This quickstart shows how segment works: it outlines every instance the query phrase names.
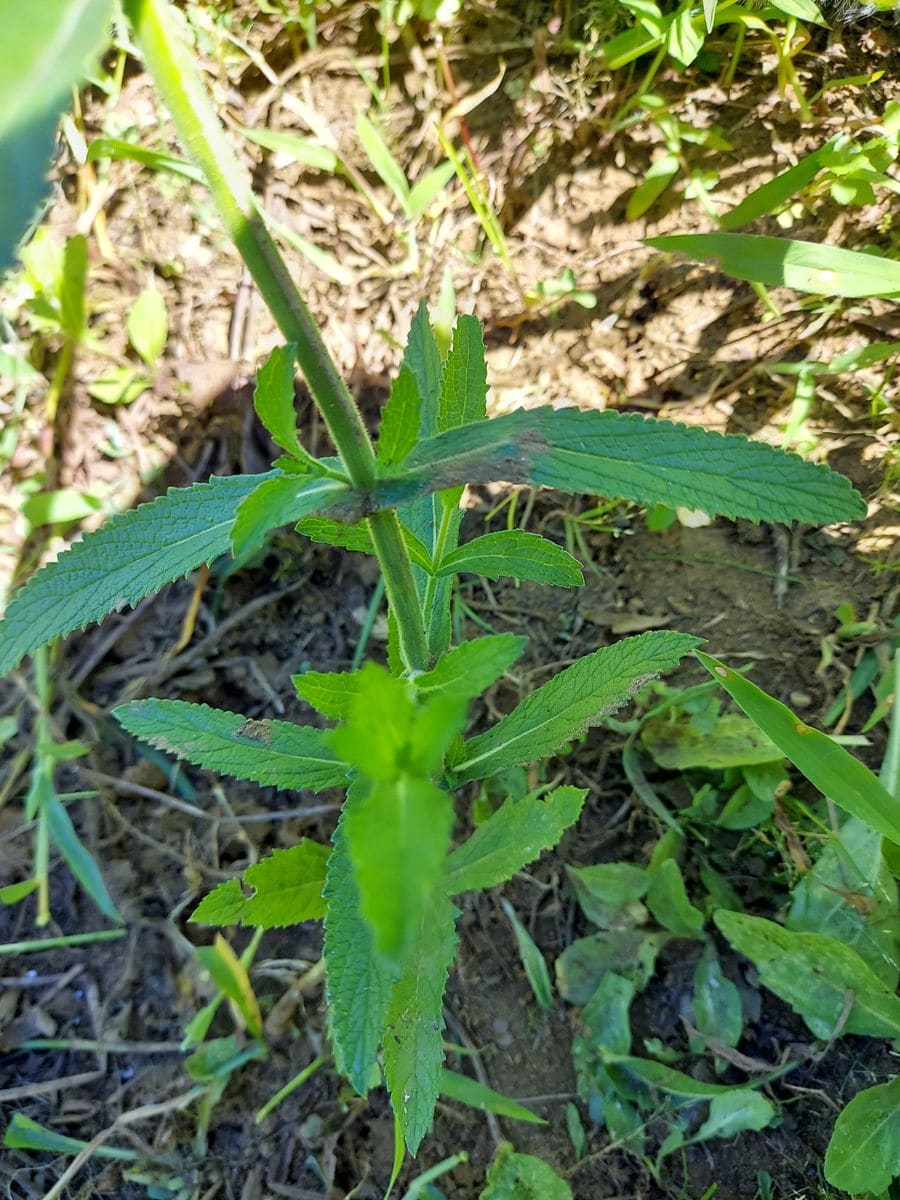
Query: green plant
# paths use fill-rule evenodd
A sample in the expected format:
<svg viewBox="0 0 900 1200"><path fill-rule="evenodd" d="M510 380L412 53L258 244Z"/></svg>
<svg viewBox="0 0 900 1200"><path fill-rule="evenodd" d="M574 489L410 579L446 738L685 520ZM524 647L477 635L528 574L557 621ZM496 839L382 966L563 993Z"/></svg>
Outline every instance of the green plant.
<svg viewBox="0 0 900 1200"><path fill-rule="evenodd" d="M262 475L219 479L171 492L109 522L34 576L14 597L0 626L0 672L41 646L230 551L238 556L262 544L269 530L291 523L309 537L377 556L389 605L389 669L372 663L350 673L307 673L294 679L299 694L333 725L327 729L254 718L176 700L139 700L116 710L126 730L202 767L281 788L348 788L331 848L306 839L248 869L243 883L230 879L203 900L192 918L201 923L268 928L323 918L331 1041L336 1065L361 1094L385 1078L397 1122L399 1151L416 1152L429 1128L443 1080L442 997L456 946L455 896L498 885L557 841L578 816L586 793L575 787L539 788L503 802L460 846L451 847L455 791L556 753L699 643L689 634L653 631L597 650L565 668L485 731L465 737L467 707L523 653L526 639L501 633L450 646L453 578L466 571L572 588L581 582L580 564L560 546L516 529L460 542L463 486L499 480L772 521L850 521L865 511L847 479L757 443L613 412L538 409L487 419L485 366L480 327L472 317L459 317L445 360L420 306L373 446L359 413L260 217L248 180L230 151L187 53L171 29L166 0L124 0L131 31L234 240L286 339L260 371L253 402L283 456ZM295 363L300 365L337 448L336 457L314 458L301 443L293 406ZM659 877L672 905L680 900L671 857L659 865Z"/></svg>

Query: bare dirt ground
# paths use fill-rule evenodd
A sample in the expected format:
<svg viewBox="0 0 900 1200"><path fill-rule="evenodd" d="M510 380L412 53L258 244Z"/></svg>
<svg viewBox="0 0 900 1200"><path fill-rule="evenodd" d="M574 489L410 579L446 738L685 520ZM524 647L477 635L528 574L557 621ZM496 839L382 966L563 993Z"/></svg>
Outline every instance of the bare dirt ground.
<svg viewBox="0 0 900 1200"><path fill-rule="evenodd" d="M267 1023L269 1057L237 1071L201 1139L193 1113L174 1104L190 1085L178 1047L186 1025L213 993L191 950L211 935L185 920L203 892L273 848L331 834L339 797L278 793L150 759L109 716L124 698L167 695L259 715L316 720L292 692L292 672L349 668L375 584L370 562L281 532L250 569L183 582L65 643L53 663L57 730L91 743L91 756L61 770L61 788L97 790L71 810L127 923L123 940L2 960L0 1097L5 1107L87 1141L139 1106L160 1105L152 1119L122 1128L113 1140L169 1161L192 1197L380 1198L389 1176L394 1134L384 1094L356 1099L326 1066L258 1126L252 1112L326 1046L317 926L267 933L252 976ZM779 442L791 403L785 380L764 369L777 360L826 359L846 348L900 336L897 308L873 301L825 316L793 294L775 295L782 316L767 321L751 288L646 249L641 237L711 227L701 206L672 196L639 222L624 219L628 193L642 179L658 139L646 126L613 134L607 118L622 97L590 61L561 50L528 6L478 6L445 50L460 97L486 92L465 120L505 229L515 276L482 243L481 226L459 187L414 228L415 262L400 221L380 222L346 179L306 171L245 141L268 212L331 254L342 284L294 254L290 261L330 347L374 421L416 304L435 300L444 271L454 279L458 308L484 320L494 412L546 403L633 409ZM466 585L461 598L482 621L532 638L522 674L489 699L501 711L555 666L639 628L669 626L708 637L711 652L754 663L754 679L816 721L837 696L864 643L833 639L841 603L887 625L896 611L896 501L887 472L897 439L891 416L873 420L865 389L879 371L830 382L809 422L815 456L850 475L871 505L862 527L784 533L741 523L649 533L638 511L620 506L583 532L592 568L582 592L550 595L534 587ZM52 224L71 232L85 187L106 215L91 241L90 326L107 356L127 360L123 313L151 276L166 298L171 334L153 386L127 408L91 403L84 388L104 363L91 348L79 355L49 449L58 486L109 490L120 506L208 475L266 469L273 449L250 414L251 375L279 338L197 185L123 161L79 169L62 161ZM576 1097L570 1049L575 1013L561 1002L545 1017L534 1005L498 895L484 895L463 911L459 962L448 992L449 1039L474 1048L490 1085L531 1105L549 1124L531 1128L442 1103L418 1169L465 1148L471 1158L438 1184L454 1200L478 1196L498 1133L564 1172L577 1200L674 1196L754 1200L760 1168L773 1175L776 1197L825 1196L821 1160L836 1110L858 1090L891 1074L893 1058L878 1040L847 1037L773 1087L784 1117L779 1127L697 1147L671 1159L661 1182L589 1124L587 1156L577 1162L565 1126L565 1104ZM720 125L735 149L721 156L718 200L732 202L840 128L861 127L895 94L900 53L895 29L851 29L838 36L821 30L794 61L808 95L833 78L883 71L868 90L834 89L818 100L813 132L781 93L764 45L748 45L731 88L664 75L660 88L694 126ZM307 51L271 17L200 28L202 51L227 124L305 132L294 98L312 107L349 158L367 170L352 130L372 98L359 70L381 75L379 44L364 5L348 5L320 24L320 47ZM550 962L584 929L563 866L624 859L643 862L660 831L624 779L615 734L600 729L550 770L591 790L583 818L558 849L506 890ZM391 53L390 123L396 155L414 179L434 157L429 115L449 105L433 41ZM27 744L30 683L24 670L4 686L0 711L20 713L21 732L6 761L0 812L0 886L24 877L31 854L16 753ZM87 95L84 123L177 151L145 76L129 69L116 104ZM691 980L682 945L664 958L634 1013L639 1035L685 1046L679 1015ZM799 216L790 235L858 245L888 226L887 202L849 213L826 202ZM811 1039L799 1019L765 992L740 1050L773 1063ZM0 1162L5 1195L23 1199L46 1195L64 1169L60 1159L8 1150ZM98 929L103 920L61 864L52 871L53 935ZM561 541L593 499L520 496L531 527ZM49 454L36 398L4 489L8 505ZM533 312L522 295L568 268L597 305ZM95 1160L72 1180L66 1195L147 1196L147 1187L123 1181L120 1165ZM772 844L741 864L735 886L756 897L752 880L781 867ZM36 936L29 900L0 914L4 944ZM472 535L491 521L502 492L473 493L466 527ZM13 518L5 534L7 574L35 553ZM97 1040L100 1049L18 1050L32 1037ZM309 447L321 452L326 436L302 393L297 401ZM175 648L196 589L202 593L192 640ZM754 991L753 972L733 955L728 967ZM383 655L383 631L376 621L368 652ZM392 198L371 174L368 182L389 208ZM125 452L115 459L97 448L112 441ZM223 1008L213 1032L234 1028ZM865 753L877 765L880 732Z"/></svg>

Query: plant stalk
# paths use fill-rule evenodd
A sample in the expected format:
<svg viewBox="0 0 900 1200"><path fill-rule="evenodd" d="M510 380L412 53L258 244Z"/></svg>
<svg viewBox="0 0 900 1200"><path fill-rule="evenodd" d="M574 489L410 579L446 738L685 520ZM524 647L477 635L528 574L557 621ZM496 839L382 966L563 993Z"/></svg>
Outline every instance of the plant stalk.
<svg viewBox="0 0 900 1200"><path fill-rule="evenodd" d="M297 359L354 487L365 494L373 488L377 475L376 458L362 417L266 226L253 194L250 177L235 156L185 45L173 30L168 0L123 0L124 11L157 89L170 110L177 131L193 160L201 169L226 230L245 263L286 340L297 344ZM408 669L419 672L428 666L428 652L421 609L417 600L410 560L395 512L380 512L369 518L369 527L399 631L401 654Z"/></svg>

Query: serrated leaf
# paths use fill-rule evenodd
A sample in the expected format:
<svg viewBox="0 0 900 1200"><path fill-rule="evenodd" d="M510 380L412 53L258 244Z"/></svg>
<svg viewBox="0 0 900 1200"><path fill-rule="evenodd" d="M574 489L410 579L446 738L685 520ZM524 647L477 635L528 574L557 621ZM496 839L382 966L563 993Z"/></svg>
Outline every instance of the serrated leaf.
<svg viewBox="0 0 900 1200"><path fill-rule="evenodd" d="M447 858L445 876L448 891L452 894L486 889L504 882L545 851L555 846L565 830L577 821L587 794L586 789L564 786L547 793L532 792L518 800L509 799L474 831L472 835Z"/></svg>
<svg viewBox="0 0 900 1200"><path fill-rule="evenodd" d="M510 767L534 761L556 752L568 741L599 721L606 713L622 704L648 679L677 663L683 655L697 645L698 639L684 634L654 631L627 639L586 656L531 693L510 713L485 733L466 742L452 766L456 781L463 782L488 776Z"/></svg>
<svg viewBox="0 0 900 1200"><path fill-rule="evenodd" d="M509 634L497 634L473 639L442 654L432 669L417 676L415 680L417 691L424 696L439 694L463 700L471 699L480 695L507 671L523 652L527 643L526 637Z"/></svg>
<svg viewBox="0 0 900 1200"><path fill-rule="evenodd" d="M786 286L802 292L848 298L900 295L900 263L889 258L811 242L751 234L731 233L706 233L645 239L645 244L659 250L683 254L694 260L715 262L716 268L736 278L769 286Z"/></svg>
<svg viewBox="0 0 900 1200"><path fill-rule="evenodd" d="M455 929L456 911L449 899L436 892L422 905L417 914L411 945L392 995L387 1015L383 1049L385 1076L399 1128L411 1154L415 1155L433 1120L434 1107L440 1090L443 1057L443 997L448 971L454 957L457 940Z"/></svg>
<svg viewBox="0 0 900 1200"><path fill-rule="evenodd" d="M296 459L310 466L315 462L300 442L295 407L296 344L289 343L284 346L275 348L258 372L253 399L254 408L260 420L278 446Z"/></svg>
<svg viewBox="0 0 900 1200"><path fill-rule="evenodd" d="M854 1195L886 1193L893 1179L900 1175L900 1075L889 1082L866 1089L857 1094L838 1116L826 1153L824 1164L825 1177L831 1185Z"/></svg>
<svg viewBox="0 0 900 1200"><path fill-rule="evenodd" d="M345 824L347 815L358 801L359 784L351 789L333 837L333 849L328 862L324 892L326 902L324 956L326 966L328 1019L336 1066L362 1096L380 1079L377 1057L395 976L393 970L375 953L373 931L360 912L359 895L346 843Z"/></svg>
<svg viewBox="0 0 900 1200"><path fill-rule="evenodd" d="M441 394L444 369L437 343L429 321L427 305L423 299L418 307L412 321L402 364L410 370L415 378L422 403L420 432L426 437L438 432L438 405Z"/></svg>
<svg viewBox="0 0 900 1200"><path fill-rule="evenodd" d="M480 421L485 418L487 389L485 356L481 325L477 318L463 314L458 317L449 354L445 363L437 419L437 430L444 431Z"/></svg>
<svg viewBox="0 0 900 1200"><path fill-rule="evenodd" d="M46 796L41 806L42 810L47 815L50 838L62 855L73 875L106 917L117 924L121 924L123 919L116 909L96 861L78 837L70 817L58 796Z"/></svg>
<svg viewBox="0 0 900 1200"><path fill-rule="evenodd" d="M382 413L377 450L378 461L387 467L401 463L417 442L421 423L421 399L415 377L407 366L401 366L400 371L392 383L390 395Z"/></svg>
<svg viewBox="0 0 900 1200"><path fill-rule="evenodd" d="M27 5L8 3L3 8L4 34L0 56L0 274L13 264L15 248L35 214L40 199L49 189L44 179L53 153L55 130L60 113L71 104L71 90L108 41L114 5L106 0L45 0L38 16Z"/></svg>
<svg viewBox="0 0 900 1200"><path fill-rule="evenodd" d="M195 953L212 978L214 983L235 1006L243 1019L248 1031L256 1038L262 1037L262 1016L246 968L227 941L217 933L213 946L197 947Z"/></svg>
<svg viewBox="0 0 900 1200"><path fill-rule="evenodd" d="M694 938L702 935L704 920L703 913L690 903L680 868L674 858L667 858L655 869L650 871L646 902L652 914L660 924L678 937Z"/></svg>
<svg viewBox="0 0 900 1200"><path fill-rule="evenodd" d="M132 604L229 550L229 531L239 504L266 476L256 475L213 480L184 489L173 489L155 501L108 520L100 530L86 534L54 562L36 573L12 598L0 627L0 677L37 647Z"/></svg>
<svg viewBox="0 0 900 1200"><path fill-rule="evenodd" d="M707 513L770 522L806 521L818 525L865 516L865 505L845 477L760 442L613 411L538 408L521 410L424 438L406 460L403 478L379 484L374 499L379 504L410 501L417 495L466 483L485 483L500 480L629 499L642 503L702 510Z"/></svg>
<svg viewBox="0 0 900 1200"><path fill-rule="evenodd" d="M519 530L510 530L483 535L441 557L436 573L439 577L466 572L479 574L491 579L497 579L504 576L562 587L581 586L584 581L581 564L564 549L542 536Z"/></svg>
<svg viewBox="0 0 900 1200"><path fill-rule="evenodd" d="M126 322L126 328L129 340L132 346L148 366L153 367L164 350L168 336L168 320L165 302L160 292L154 287L149 287L139 294L129 310Z"/></svg>
<svg viewBox="0 0 900 1200"><path fill-rule="evenodd" d="M231 532L231 542L235 555L243 554L262 545L266 535L271 529L297 521L308 514L326 511L350 494L351 490L347 484L329 477L311 477L301 474L284 474L265 480L240 503Z"/></svg>
<svg viewBox="0 0 900 1200"><path fill-rule="evenodd" d="M848 998L851 1003L841 1032L887 1037L900 1037L900 1000L872 971L855 951L832 938L820 934L792 932L773 922L744 914L720 910L714 917L717 926L735 949L753 962L764 985L783 999L803 1017L814 1036L827 1039L832 1036L843 1016Z"/></svg>
<svg viewBox="0 0 900 1200"><path fill-rule="evenodd" d="M440 1075L440 1094L470 1107L513 1119L535 1124L546 1124L547 1122L519 1103L487 1086L469 1077L444 1068Z"/></svg>
<svg viewBox="0 0 900 1200"><path fill-rule="evenodd" d="M221 926L234 924L263 929L289 926L308 920L322 918L325 914L323 891L330 848L304 837L297 845L284 849L278 849L245 870L242 877L245 885L253 890L248 897L235 879L227 880L203 899L190 917L190 922Z"/></svg>
<svg viewBox="0 0 900 1200"><path fill-rule="evenodd" d="M730 1138L743 1131L759 1131L771 1124L777 1114L774 1104L758 1092L744 1089L735 1090L712 1097L708 1117L690 1140L696 1142L717 1138Z"/></svg>
<svg viewBox="0 0 900 1200"><path fill-rule="evenodd" d="M255 720L239 714L177 700L148 699L130 702L115 709L113 713L126 730L156 747L207 769L281 789L310 789L314 791L347 784L347 766L334 754L324 731L279 720Z"/></svg>
<svg viewBox="0 0 900 1200"><path fill-rule="evenodd" d="M348 524L326 517L306 517L296 523L296 531L316 542L357 552L374 554L374 549L366 522Z"/></svg>
<svg viewBox="0 0 900 1200"><path fill-rule="evenodd" d="M404 774L394 780L373 782L367 796L348 813L346 831L363 914L373 929L377 951L396 963L408 947L415 930L422 905L440 877L454 819L453 807L449 795L427 780Z"/></svg>
<svg viewBox="0 0 900 1200"><path fill-rule="evenodd" d="M897 803L871 771L828 736L806 724L785 706L720 661L697 651L696 657L746 714L815 787L851 815L861 819L896 844L900 844L900 818L897 814Z"/></svg>
<svg viewBox="0 0 900 1200"><path fill-rule="evenodd" d="M572 1200L572 1193L568 1184L542 1159L530 1155L515 1153L510 1143L501 1143L488 1172L486 1188L481 1192L480 1200Z"/></svg>
<svg viewBox="0 0 900 1200"><path fill-rule="evenodd" d="M346 720L351 710L353 702L359 691L359 672L308 672L290 677L299 696L323 715L336 720Z"/></svg>

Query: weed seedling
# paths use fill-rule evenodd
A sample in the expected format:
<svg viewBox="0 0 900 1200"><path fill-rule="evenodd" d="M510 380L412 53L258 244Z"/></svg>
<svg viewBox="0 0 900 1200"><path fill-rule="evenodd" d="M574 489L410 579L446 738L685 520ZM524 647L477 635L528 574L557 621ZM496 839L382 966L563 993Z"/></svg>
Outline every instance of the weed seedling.
<svg viewBox="0 0 900 1200"><path fill-rule="evenodd" d="M229 552L239 556L262 545L270 530L291 524L311 538L376 556L389 608L388 666L371 663L346 673L308 672L293 678L298 694L320 714L327 728L257 718L178 700L138 699L116 710L123 728L159 748L208 769L283 789L346 788L346 799L330 845L307 839L273 853L205 897L191 918L198 923L264 929L323 920L329 1032L335 1066L361 1095L385 1081L397 1123L398 1155L417 1152L430 1127L443 1078L443 995L456 950L457 898L499 885L558 841L580 814L586 790L563 785L506 797L459 846L452 843L457 797L484 780L550 758L700 643L689 633L653 631L598 648L560 671L485 730L468 730L468 706L522 657L527 639L502 632L451 644L453 583L460 574L506 576L567 589L582 583L581 565L564 549L539 535L512 529L460 541L464 486L499 481L768 521L823 523L860 517L865 507L846 479L770 446L616 412L538 409L489 418L481 327L473 317L459 316L446 357L442 357L423 304L415 316L375 445L259 215L248 179L231 152L164 0L123 0L131 32L222 217L284 336L258 375L255 410L283 453L270 471L179 488L104 525L38 573L13 597L0 628L0 673L52 639L82 627ZM704 917L687 899L674 855L660 853L647 875L647 907L696 936ZM317 459L303 446L294 411L294 372L299 363L338 453ZM704 1085L708 1131L735 1122L736 1095ZM639 1068L640 1086L683 1097L688 1084L671 1069ZM486 1196L502 1197L508 1173L539 1170L506 1154L493 1169ZM769 1118L768 1102L754 1091L740 1096L757 1128ZM567 1185L541 1178L542 1196L567 1195ZM250 1033L255 1015L217 981L239 1008ZM621 992L603 999L610 1012L623 1005ZM206 1086L231 1062L215 1062ZM626 1049L610 1067L631 1067Z"/></svg>

